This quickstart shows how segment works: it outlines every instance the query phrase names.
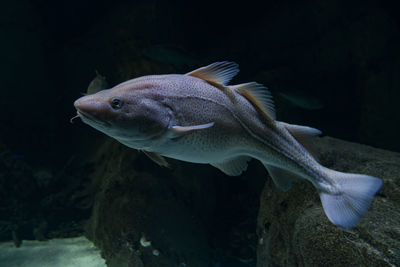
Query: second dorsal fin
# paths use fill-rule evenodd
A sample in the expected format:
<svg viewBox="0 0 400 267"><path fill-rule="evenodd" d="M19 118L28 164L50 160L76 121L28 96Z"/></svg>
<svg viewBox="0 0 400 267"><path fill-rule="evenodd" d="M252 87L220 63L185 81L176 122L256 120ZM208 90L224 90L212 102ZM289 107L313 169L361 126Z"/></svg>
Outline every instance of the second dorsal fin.
<svg viewBox="0 0 400 267"><path fill-rule="evenodd" d="M275 110L273 101L272 96L267 87L266 87L261 84L254 82L248 82L250 83L238 84L240 85L228 86L233 90L234 90L243 96L263 114L266 118L275 120L276 118L275 114Z"/></svg>
<svg viewBox="0 0 400 267"><path fill-rule="evenodd" d="M224 61L222 62L216 62L204 67L202 67L186 74L186 75L196 77L204 80L213 84L220 85L227 85L232 78L239 72L238 64L232 62Z"/></svg>

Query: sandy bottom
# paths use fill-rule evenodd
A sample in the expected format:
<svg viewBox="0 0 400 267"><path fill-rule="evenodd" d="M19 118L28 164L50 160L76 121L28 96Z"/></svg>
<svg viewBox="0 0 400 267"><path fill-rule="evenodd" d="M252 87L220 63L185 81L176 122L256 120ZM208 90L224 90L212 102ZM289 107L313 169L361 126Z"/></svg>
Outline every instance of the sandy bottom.
<svg viewBox="0 0 400 267"><path fill-rule="evenodd" d="M54 239L46 241L23 241L21 246L17 249L12 242L0 243L0 267L4 266L11 267L27 266L32 267L52 267L56 266L71 267L106 267L105 260L100 257L100 252L89 240L82 236L76 238Z"/></svg>

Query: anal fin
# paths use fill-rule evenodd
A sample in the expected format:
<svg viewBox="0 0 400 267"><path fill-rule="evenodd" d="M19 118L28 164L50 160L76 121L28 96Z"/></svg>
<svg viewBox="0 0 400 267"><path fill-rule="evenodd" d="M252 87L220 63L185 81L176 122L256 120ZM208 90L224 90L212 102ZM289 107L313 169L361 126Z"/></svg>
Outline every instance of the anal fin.
<svg viewBox="0 0 400 267"><path fill-rule="evenodd" d="M227 175L232 176L238 176L247 169L248 164L247 163L251 158L252 157L244 156L238 156L238 157L231 159L230 160L218 163L211 163L209 164L217 168L223 172Z"/></svg>
<svg viewBox="0 0 400 267"><path fill-rule="evenodd" d="M159 155L158 153L150 152L142 150L145 155L147 156L153 161L159 165L165 167L169 167L169 165L168 163L163 156Z"/></svg>
<svg viewBox="0 0 400 267"><path fill-rule="evenodd" d="M283 191L286 192L291 189L291 187L292 181L297 180L302 178L298 176L298 175L292 172L276 167L269 165L264 164L265 168L267 169L269 174L278 188L279 188Z"/></svg>

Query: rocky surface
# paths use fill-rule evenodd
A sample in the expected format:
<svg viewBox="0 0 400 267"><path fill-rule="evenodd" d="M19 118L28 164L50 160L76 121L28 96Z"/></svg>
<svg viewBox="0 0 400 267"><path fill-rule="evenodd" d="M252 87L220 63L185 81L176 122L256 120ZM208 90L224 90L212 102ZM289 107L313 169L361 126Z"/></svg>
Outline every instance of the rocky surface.
<svg viewBox="0 0 400 267"><path fill-rule="evenodd" d="M209 166L189 164L171 160L173 167L169 169L159 167L137 151L129 149L111 140L105 141L91 161L95 170L91 175L97 194L94 201L94 210L87 229L87 235L101 250L109 266L199 266L313 266L397 266L400 262L400 250L398 244L400 237L400 154L327 137L316 139L314 152L325 166L342 171L368 174L383 178L384 184L367 215L358 226L350 230L343 230L331 224L325 216L315 189L307 181L300 181L287 193L279 192L261 165L252 161L248 170L241 178L227 177ZM146 248L140 243L141 238L152 243ZM266 180L262 194L260 189ZM261 205L258 210L257 200Z"/></svg>
<svg viewBox="0 0 400 267"><path fill-rule="evenodd" d="M261 195L257 231L259 238L259 242L257 250L257 267L276 266L398 266L400 262L400 154L373 148L328 137L323 137L316 142L316 152L322 164L330 168L346 172L363 173L382 178L384 182L367 215L358 226L350 230L343 230L331 224L325 216L315 189L308 182L299 182L288 193L282 193L268 180Z"/></svg>
<svg viewBox="0 0 400 267"><path fill-rule="evenodd" d="M94 200L93 213L87 228L87 235L100 249L109 266L127 266L131 267L144 266L150 267L181 266L191 266L195 267L214 266L228 267L239 266L255 266L255 245L257 241L255 233L255 223L258 207L258 197L264 181L264 176L256 176L253 180L248 177L237 178L227 177L214 167L179 162L168 159L172 165L172 169L162 168L151 161L144 154L121 145L113 140L109 139L99 149L93 160L95 170L91 175L97 193ZM254 175L255 168L247 174ZM150 241L152 245L146 246L146 241Z"/></svg>
<svg viewBox="0 0 400 267"><path fill-rule="evenodd" d="M91 166L78 163L73 158L61 169L40 167L42 168L35 168L29 165L23 155L15 154L8 150L7 146L0 143L0 241L13 240L16 246L20 246L23 240L37 240L42 241L53 238L62 237L73 237L84 233L84 222L90 215L90 211L93 195L85 185L90 184L88 180L88 174L92 171Z"/></svg>

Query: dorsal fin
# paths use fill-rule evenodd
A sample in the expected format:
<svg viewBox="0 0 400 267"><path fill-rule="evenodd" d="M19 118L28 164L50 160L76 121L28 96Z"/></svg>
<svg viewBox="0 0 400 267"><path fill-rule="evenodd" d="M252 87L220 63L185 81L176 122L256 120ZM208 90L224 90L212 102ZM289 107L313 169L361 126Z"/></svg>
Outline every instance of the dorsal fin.
<svg viewBox="0 0 400 267"><path fill-rule="evenodd" d="M315 137L319 136L323 133L319 130L311 127L291 124L280 122L280 124L284 126L301 145L307 149L314 158L318 160L318 152L317 154L314 148Z"/></svg>
<svg viewBox="0 0 400 267"><path fill-rule="evenodd" d="M186 74L186 75L196 77L204 80L213 84L220 85L227 85L232 78L239 72L238 64L232 62L224 61L222 62L216 62L204 67L202 67Z"/></svg>
<svg viewBox="0 0 400 267"><path fill-rule="evenodd" d="M261 84L254 82L248 82L250 83L238 84L240 85L228 86L233 90L234 90L243 96L249 101L257 108L260 110L260 111L266 118L275 120L276 116L275 115L275 110L272 96L270 92L267 87L266 87Z"/></svg>
<svg viewBox="0 0 400 267"><path fill-rule="evenodd" d="M285 127L294 137L302 139L303 138L318 136L322 134L323 133L319 130L311 127L305 126L295 125L282 122L280 123L285 126Z"/></svg>

